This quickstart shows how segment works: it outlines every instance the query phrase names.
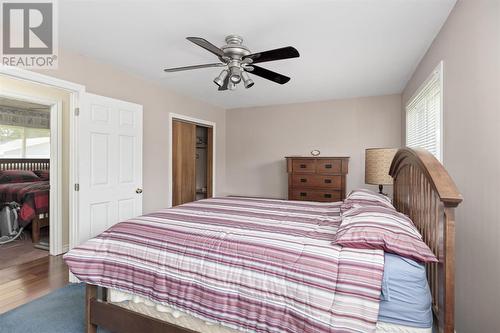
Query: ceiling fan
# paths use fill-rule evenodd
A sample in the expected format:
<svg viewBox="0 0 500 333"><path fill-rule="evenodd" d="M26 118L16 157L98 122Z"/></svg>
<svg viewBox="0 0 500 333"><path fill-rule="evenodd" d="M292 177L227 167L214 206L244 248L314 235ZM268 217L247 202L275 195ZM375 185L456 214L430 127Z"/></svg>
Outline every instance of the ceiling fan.
<svg viewBox="0 0 500 333"><path fill-rule="evenodd" d="M224 67L220 74L214 79L214 83L218 86L218 91L231 90L235 90L237 84L243 81L245 88L250 88L255 84L248 74L249 72L253 74L280 84L285 84L291 79L286 76L261 67L253 64L258 63L285 59L299 57L299 53L295 48L290 46L257 53L251 53L249 49L242 44L243 38L237 35L230 35L225 38L226 45L219 48L202 38L198 37L187 37L188 40L214 54L219 58L220 63L214 63L172 68L164 69L165 72L173 72L203 68L212 67Z"/></svg>

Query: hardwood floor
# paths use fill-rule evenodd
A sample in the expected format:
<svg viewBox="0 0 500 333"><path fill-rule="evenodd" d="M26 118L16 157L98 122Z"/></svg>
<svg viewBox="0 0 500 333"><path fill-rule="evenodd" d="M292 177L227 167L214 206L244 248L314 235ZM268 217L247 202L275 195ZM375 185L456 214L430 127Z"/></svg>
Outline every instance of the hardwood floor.
<svg viewBox="0 0 500 333"><path fill-rule="evenodd" d="M68 269L61 256L46 256L35 260L0 269L0 313L3 313L23 304L27 303L48 293L64 286L68 283Z"/></svg>
<svg viewBox="0 0 500 333"><path fill-rule="evenodd" d="M18 265L44 257L48 257L50 252L36 248L34 246L31 239L31 234L27 229L23 234L22 238L14 241L0 246L0 270L14 265ZM42 236L43 238L46 232L47 234L46 237L48 237L48 233L46 231Z"/></svg>

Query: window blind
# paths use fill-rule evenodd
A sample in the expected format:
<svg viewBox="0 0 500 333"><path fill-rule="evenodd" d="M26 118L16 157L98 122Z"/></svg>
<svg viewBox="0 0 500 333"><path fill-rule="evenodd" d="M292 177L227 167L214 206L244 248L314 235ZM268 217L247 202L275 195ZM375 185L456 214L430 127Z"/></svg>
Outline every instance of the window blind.
<svg viewBox="0 0 500 333"><path fill-rule="evenodd" d="M426 149L434 155L438 160L442 161L441 116L441 101L442 95L441 86L441 69L436 69L422 86L417 94L406 106L406 145L409 147L417 147Z"/></svg>

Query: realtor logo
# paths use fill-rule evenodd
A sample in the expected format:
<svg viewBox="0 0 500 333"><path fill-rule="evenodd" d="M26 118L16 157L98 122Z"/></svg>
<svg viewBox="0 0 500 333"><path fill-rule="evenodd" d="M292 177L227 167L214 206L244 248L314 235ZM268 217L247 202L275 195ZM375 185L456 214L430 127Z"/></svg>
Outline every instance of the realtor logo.
<svg viewBox="0 0 500 333"><path fill-rule="evenodd" d="M57 68L57 44L56 33L57 31L55 23L56 15L55 9L56 4L54 0L36 1L31 0L30 2L10 1L1 1L2 19L2 64L6 65L33 68Z"/></svg>

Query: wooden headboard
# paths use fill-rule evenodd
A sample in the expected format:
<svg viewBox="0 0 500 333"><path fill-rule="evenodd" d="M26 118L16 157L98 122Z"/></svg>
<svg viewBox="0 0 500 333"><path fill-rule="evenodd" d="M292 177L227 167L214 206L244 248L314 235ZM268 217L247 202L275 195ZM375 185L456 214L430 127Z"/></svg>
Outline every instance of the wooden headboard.
<svg viewBox="0 0 500 333"><path fill-rule="evenodd" d="M0 170L32 170L30 171L37 170L50 170L50 159L27 159L17 158L15 159L0 159Z"/></svg>
<svg viewBox="0 0 500 333"><path fill-rule="evenodd" d="M402 148L395 155L389 173L394 178L394 196L393 203L397 210L410 217L422 235L424 241L439 259L439 263L426 264L427 276L431 291L434 316L438 324L439 332L454 333L454 296L455 262L455 209L463 200L455 184L441 163L428 151L421 149Z"/></svg>

